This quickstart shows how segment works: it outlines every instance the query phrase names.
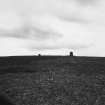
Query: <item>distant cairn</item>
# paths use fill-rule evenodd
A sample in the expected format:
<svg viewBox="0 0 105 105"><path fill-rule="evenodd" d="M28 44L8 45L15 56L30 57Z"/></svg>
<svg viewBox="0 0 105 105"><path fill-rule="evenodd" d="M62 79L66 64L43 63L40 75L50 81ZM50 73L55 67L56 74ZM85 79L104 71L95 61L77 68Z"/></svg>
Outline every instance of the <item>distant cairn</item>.
<svg viewBox="0 0 105 105"><path fill-rule="evenodd" d="M38 56L41 56L41 54L38 54Z"/></svg>
<svg viewBox="0 0 105 105"><path fill-rule="evenodd" d="M71 50L70 55L71 56L73 56L73 52Z"/></svg>

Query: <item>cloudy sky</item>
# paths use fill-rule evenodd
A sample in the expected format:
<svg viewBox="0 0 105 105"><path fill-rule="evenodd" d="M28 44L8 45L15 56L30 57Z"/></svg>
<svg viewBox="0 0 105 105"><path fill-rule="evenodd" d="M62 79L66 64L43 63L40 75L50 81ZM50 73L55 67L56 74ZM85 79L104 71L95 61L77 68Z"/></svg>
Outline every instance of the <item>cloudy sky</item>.
<svg viewBox="0 0 105 105"><path fill-rule="evenodd" d="M39 54L37 53L46 54L59 54L63 55L68 54L69 51L74 51L76 55L91 56L105 56L105 0L0 0L0 56L18 55L22 55Z"/></svg>

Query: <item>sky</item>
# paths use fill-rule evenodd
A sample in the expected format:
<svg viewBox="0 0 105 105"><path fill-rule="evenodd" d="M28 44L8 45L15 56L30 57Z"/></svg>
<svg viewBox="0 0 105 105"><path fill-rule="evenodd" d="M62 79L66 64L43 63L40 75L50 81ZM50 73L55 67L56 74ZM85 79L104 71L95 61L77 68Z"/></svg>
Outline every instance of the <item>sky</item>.
<svg viewBox="0 0 105 105"><path fill-rule="evenodd" d="M74 51L75 56L76 55L83 56L105 56L105 4L105 0L0 0L0 56L24 55L36 55L40 53L43 55L48 55L46 54L55 55L65 55L69 54L70 51Z"/></svg>

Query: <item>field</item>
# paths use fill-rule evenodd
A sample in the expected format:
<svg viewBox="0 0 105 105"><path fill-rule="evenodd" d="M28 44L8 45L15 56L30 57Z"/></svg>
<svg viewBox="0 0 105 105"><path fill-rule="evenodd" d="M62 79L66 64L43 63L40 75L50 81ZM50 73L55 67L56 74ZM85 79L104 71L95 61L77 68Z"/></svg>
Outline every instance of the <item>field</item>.
<svg viewBox="0 0 105 105"><path fill-rule="evenodd" d="M14 105L66 105L105 105L105 58L99 57L81 57L73 56L75 57L65 56L20 56L16 57L6 57L0 58L0 93L2 93L8 96L14 103Z"/></svg>

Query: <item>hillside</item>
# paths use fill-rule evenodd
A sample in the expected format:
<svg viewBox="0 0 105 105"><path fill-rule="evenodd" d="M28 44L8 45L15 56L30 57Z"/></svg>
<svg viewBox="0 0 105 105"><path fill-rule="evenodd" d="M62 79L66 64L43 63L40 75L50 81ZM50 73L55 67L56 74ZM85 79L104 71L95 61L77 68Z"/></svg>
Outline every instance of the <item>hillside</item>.
<svg viewBox="0 0 105 105"><path fill-rule="evenodd" d="M7 95L14 101L16 105L105 105L105 58L99 57L82 57L76 56L72 57L68 56L20 56L16 57L6 57L0 58L0 92Z"/></svg>
<svg viewBox="0 0 105 105"><path fill-rule="evenodd" d="M68 72L73 73L75 72L77 74L85 73L87 75L89 74L90 75L98 73L100 73L104 74L105 72L105 58L99 57L79 57L73 56L75 57L65 56L39 56L41 57L37 56L20 56L16 57L10 57L0 58L0 71L1 75L3 73L8 73L25 72L44 72L51 71L62 72L64 69L64 72Z"/></svg>

